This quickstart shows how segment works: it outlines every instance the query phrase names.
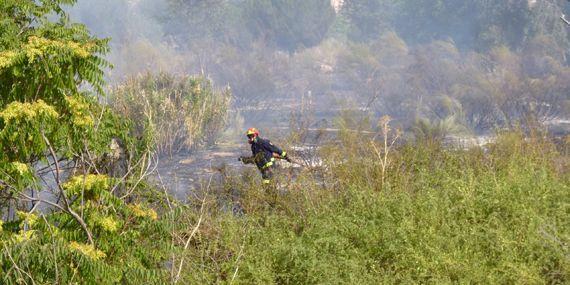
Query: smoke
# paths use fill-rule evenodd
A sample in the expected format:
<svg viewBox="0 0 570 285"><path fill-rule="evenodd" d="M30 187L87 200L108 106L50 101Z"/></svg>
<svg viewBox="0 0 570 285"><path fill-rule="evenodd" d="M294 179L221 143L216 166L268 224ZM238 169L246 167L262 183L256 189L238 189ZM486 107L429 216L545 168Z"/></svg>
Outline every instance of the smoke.
<svg viewBox="0 0 570 285"><path fill-rule="evenodd" d="M378 117L388 114L404 127L409 127L420 119L437 125L439 121L451 122L475 130L486 130L502 126L531 114L543 120L570 116L570 70L568 66L570 51L570 30L558 19L567 3L554 1L416 1L354 0L337 1L321 0L83 0L70 10L72 19L86 24L96 36L112 38L109 59L115 66L107 74L111 83L117 84L129 76L142 72L185 74L203 73L211 77L218 86L230 86L245 123L270 126L288 124L290 115L306 103L301 99L311 97L314 126L326 126L341 109L351 108L362 116Z"/></svg>
<svg viewBox="0 0 570 285"><path fill-rule="evenodd" d="M107 74L109 80L113 83L117 83L129 76L145 72L172 72L184 70L181 65L182 60L181 55L164 37L163 28L155 16L156 11L167 10L167 1L161 0L150 1L146 0L81 0L68 10L72 20L86 25L95 36L102 38L110 38L111 52L108 56L108 60L113 64L114 68L110 69Z"/></svg>

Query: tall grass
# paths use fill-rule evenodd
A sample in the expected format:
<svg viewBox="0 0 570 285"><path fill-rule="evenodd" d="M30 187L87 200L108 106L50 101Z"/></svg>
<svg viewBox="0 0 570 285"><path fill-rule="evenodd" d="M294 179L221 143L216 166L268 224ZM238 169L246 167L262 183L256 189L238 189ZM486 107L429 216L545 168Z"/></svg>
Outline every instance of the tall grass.
<svg viewBox="0 0 570 285"><path fill-rule="evenodd" d="M231 92L227 89L221 90L215 89L211 80L203 76L193 77L188 76L182 77L162 73L157 75L147 74L131 78L113 90L110 96L111 104L115 111L135 122L135 128L140 135L148 128L154 133L156 146L159 153L171 155L183 150L189 150L215 140L216 135L222 130L225 125L231 98Z"/></svg>
<svg viewBox="0 0 570 285"><path fill-rule="evenodd" d="M240 201L246 216L235 217L225 212L212 209L194 247L187 253L196 258L201 257L195 264L187 264L185 280L189 283L285 284L471 283L492 284L566 284L570 277L570 262L568 248L570 233L569 209L570 201L569 160L567 154L561 154L552 143L540 136L526 137L520 132L509 132L499 136L495 144L465 151L445 148L437 141L426 141L406 144L390 150L391 162L385 170L366 144L350 140L328 147L323 154L329 167L301 174L294 182L284 178L277 189L262 189L250 180L249 175L228 180L227 191L242 190ZM325 184L315 177L325 177ZM383 176L386 182L380 187Z"/></svg>
<svg viewBox="0 0 570 285"><path fill-rule="evenodd" d="M263 187L254 168L238 173L225 173L223 181L208 183L205 193L198 193L197 204L181 205L169 200L163 202L154 194L148 198L158 210L158 217L131 210L124 210L118 203L110 212L130 227L120 227L111 232L96 231L97 248L106 254L89 258L90 250L83 253L53 237L54 233L77 234L53 227L45 230L40 222L30 240L0 240L3 283L18 284L35 280L37 284L81 282L104 284L120 283L181 284L426 284L470 283L489 284L568 284L570 277L569 241L570 163L566 145L556 146L537 132L526 135L516 131L501 134L493 145L466 150L443 147L439 140L420 140L391 147L386 163L378 161L379 157L363 137L350 132L339 141L322 148L323 167L294 173L294 180L284 171L279 172L274 185ZM26 220L4 225L0 237L14 235L9 233L26 224ZM229 211L228 204L240 204L243 213ZM45 218L58 220L66 217L55 212ZM55 224L64 228L69 226L69 218Z"/></svg>

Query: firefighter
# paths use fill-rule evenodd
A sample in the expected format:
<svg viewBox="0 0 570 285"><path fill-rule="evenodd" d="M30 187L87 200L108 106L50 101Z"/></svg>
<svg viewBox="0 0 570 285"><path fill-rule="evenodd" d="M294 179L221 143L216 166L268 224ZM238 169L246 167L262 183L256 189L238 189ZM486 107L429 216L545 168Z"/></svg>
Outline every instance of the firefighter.
<svg viewBox="0 0 570 285"><path fill-rule="evenodd" d="M291 161L286 152L274 145L268 140L259 137L259 131L254 128L249 128L246 133L248 139L248 143L251 145L252 155L249 157L243 156L238 159L245 164L256 164L261 173L264 184L269 184L273 175L273 170L275 166L275 158L284 159L291 163Z"/></svg>

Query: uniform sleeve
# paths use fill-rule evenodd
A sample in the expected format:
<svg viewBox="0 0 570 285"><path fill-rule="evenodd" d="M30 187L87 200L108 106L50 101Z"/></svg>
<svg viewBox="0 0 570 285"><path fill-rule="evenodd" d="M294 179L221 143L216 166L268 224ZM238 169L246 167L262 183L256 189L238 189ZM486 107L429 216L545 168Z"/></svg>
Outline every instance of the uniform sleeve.
<svg viewBox="0 0 570 285"><path fill-rule="evenodd" d="M273 153L275 153L283 157L286 155L286 152L285 152L280 148L272 144L269 140L265 140L263 143L263 147Z"/></svg>

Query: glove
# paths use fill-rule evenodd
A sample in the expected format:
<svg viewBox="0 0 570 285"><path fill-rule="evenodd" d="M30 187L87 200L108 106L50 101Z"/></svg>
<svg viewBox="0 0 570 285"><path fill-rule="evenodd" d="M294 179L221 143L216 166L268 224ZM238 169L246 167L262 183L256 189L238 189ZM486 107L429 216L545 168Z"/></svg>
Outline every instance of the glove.
<svg viewBox="0 0 570 285"><path fill-rule="evenodd" d="M253 161L251 157L241 156L238 159L238 161L240 161L245 164L249 164L253 163Z"/></svg>

